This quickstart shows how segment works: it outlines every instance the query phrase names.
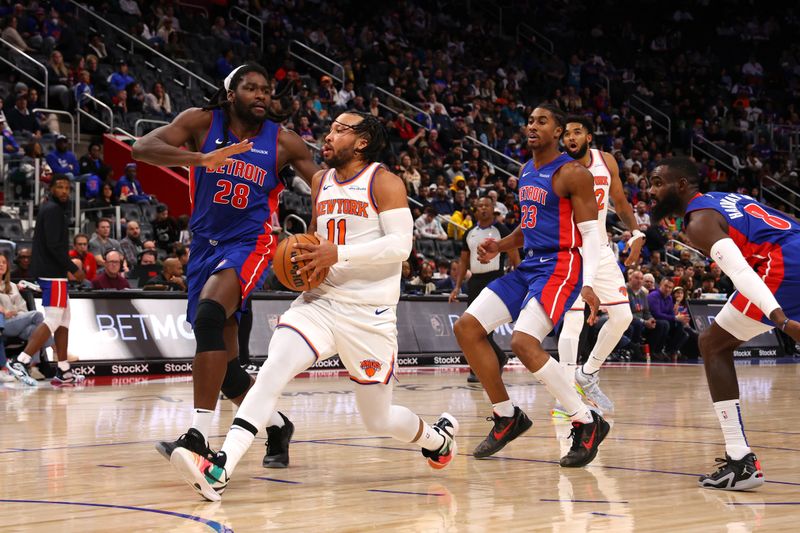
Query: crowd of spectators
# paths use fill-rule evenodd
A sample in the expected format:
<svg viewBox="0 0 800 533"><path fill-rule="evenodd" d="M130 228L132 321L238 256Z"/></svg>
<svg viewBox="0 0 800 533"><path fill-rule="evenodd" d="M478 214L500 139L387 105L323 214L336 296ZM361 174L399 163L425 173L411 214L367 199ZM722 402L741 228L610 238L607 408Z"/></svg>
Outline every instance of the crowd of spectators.
<svg viewBox="0 0 800 533"><path fill-rule="evenodd" d="M711 3L612 2L604 11L589 17L591 3L580 1L566 4L514 3L504 11L502 28L488 5L407 1L361 9L350 3L243 0L236 4L263 20L263 45L222 8L210 7L205 18L186 5L168 1L123 0L102 4L97 12L127 23L132 33L184 65L193 65L218 82L244 60L259 60L275 76L275 91L290 116L285 124L311 145L318 145L336 115L349 108L373 114L385 122L391 143L382 160L405 181L415 217L415 249L403 270L403 290L408 294L449 293L463 233L473 225L477 199L491 197L496 218L511 229L519 223L516 173L529 154L524 127L535 103L547 101L570 113L586 115L595 124L594 144L617 158L626 195L647 238L640 262L624 268L626 234L611 213L607 229L632 287L639 272L644 280L632 293L651 285L647 300L655 314L676 305L675 300L731 291L730 283L715 266L679 243L686 241L680 216L655 223L650 218L649 174L663 157L692 150L701 168L705 189L747 193L795 215L800 201L798 176L790 144L800 139L800 47L790 41L800 23L794 10L780 17L762 13L748 2L732 1L730 10ZM122 114L141 113L168 119L181 110L170 97L167 82L135 69L98 32L87 35L83 46L73 43L74 12L54 1L50 9L6 4L3 37L24 49L49 55L51 105L92 110L89 93ZM59 137L48 159L53 170L85 177L89 205L108 209L118 203L153 202L137 183L135 164L120 177L109 174L95 145L77 162ZM145 229L160 255L175 255L175 243L187 245L186 225L161 213L147 225L129 222L118 248L124 269L134 271L141 256ZM32 87L7 97L15 106L5 114L11 134L27 131L33 140L54 127L52 117L30 114ZM287 54L294 39L339 62L331 77ZM5 146L34 158L37 149ZM672 345L656 349L668 356L681 350ZM673 323L663 339L680 339ZM663 331L653 323L646 318L644 330ZM195 41L211 47L198 55ZM547 22L530 26L515 24L526 20ZM553 53L545 52L546 38L553 42Z"/></svg>

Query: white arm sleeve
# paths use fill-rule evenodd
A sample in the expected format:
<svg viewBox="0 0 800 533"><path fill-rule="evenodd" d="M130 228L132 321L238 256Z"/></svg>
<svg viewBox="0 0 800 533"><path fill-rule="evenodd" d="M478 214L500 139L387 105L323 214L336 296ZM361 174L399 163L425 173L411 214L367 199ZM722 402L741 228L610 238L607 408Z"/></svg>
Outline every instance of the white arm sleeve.
<svg viewBox="0 0 800 533"><path fill-rule="evenodd" d="M781 307L772 293L761 278L746 261L739 249L731 238L725 238L717 241L711 248L711 257L720 267L723 272L730 277L736 289L768 316L776 309Z"/></svg>
<svg viewBox="0 0 800 533"><path fill-rule="evenodd" d="M582 237L583 275L583 286L591 287L595 278L599 264L601 247L597 220L591 220L577 224Z"/></svg>
<svg viewBox="0 0 800 533"><path fill-rule="evenodd" d="M410 209L406 208L396 208L379 213L380 224L384 232L383 236L370 242L338 246L338 256L339 262L357 264L378 264L399 263L407 259L412 249L412 236L414 224Z"/></svg>

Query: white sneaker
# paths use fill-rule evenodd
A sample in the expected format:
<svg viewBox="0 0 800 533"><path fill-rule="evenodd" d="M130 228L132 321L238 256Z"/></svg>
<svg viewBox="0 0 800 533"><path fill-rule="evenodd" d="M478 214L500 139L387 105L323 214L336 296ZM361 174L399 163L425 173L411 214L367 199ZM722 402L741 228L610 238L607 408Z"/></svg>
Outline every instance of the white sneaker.
<svg viewBox="0 0 800 533"><path fill-rule="evenodd" d="M34 387L37 385L36 380L31 377L29 373L26 365L18 361L9 361L6 364L7 371L18 380L28 386Z"/></svg>
<svg viewBox="0 0 800 533"><path fill-rule="evenodd" d="M12 375L7 372L1 371L0 372L0 383L9 383L14 382L17 380Z"/></svg>
<svg viewBox="0 0 800 533"><path fill-rule="evenodd" d="M582 371L582 367L578 366L575 371L575 378L576 384L580 387L579 391L589 400L595 404L602 412L607 413L613 412L614 408L614 404L603 392L599 386L599 371L592 374L586 374Z"/></svg>

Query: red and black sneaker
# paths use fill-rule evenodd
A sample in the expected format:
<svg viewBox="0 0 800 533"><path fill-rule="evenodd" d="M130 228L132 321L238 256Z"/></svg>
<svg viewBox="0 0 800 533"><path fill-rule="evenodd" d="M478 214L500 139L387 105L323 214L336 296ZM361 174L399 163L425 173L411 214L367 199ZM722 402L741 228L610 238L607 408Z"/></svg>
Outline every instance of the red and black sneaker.
<svg viewBox="0 0 800 533"><path fill-rule="evenodd" d="M473 456L477 458L483 458L488 457L498 452L510 442L526 431L532 426L532 422L522 410L518 406L514 406L514 415L510 417L501 417L496 414L486 419L494 422L494 426L486 438L477 446L473 452Z"/></svg>
<svg viewBox="0 0 800 533"><path fill-rule="evenodd" d="M581 467L587 465L596 457L600 443L604 440L610 430L610 424L604 420L600 414L592 410L591 414L594 420L590 423L572 422L572 429L569 437L573 440L570 451L560 460L561 467Z"/></svg>

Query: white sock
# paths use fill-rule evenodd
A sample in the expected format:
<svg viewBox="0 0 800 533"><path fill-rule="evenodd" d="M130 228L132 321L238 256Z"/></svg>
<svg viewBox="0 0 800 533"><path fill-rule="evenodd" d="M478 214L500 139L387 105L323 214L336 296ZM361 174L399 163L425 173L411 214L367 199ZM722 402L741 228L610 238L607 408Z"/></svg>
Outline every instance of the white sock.
<svg viewBox="0 0 800 533"><path fill-rule="evenodd" d="M26 365L30 363L32 359L32 356L28 354L23 351L23 352L18 355L17 360L21 363L25 364Z"/></svg>
<svg viewBox="0 0 800 533"><path fill-rule="evenodd" d="M277 411L273 411L273 412L267 424L267 427L277 426L278 427L283 427L285 424L284 420Z"/></svg>
<svg viewBox="0 0 800 533"><path fill-rule="evenodd" d="M191 427L195 429L201 433L206 441L207 443L214 411L205 409L195 408L193 414Z"/></svg>
<svg viewBox="0 0 800 533"><path fill-rule="evenodd" d="M423 426L421 434L415 443L424 448L432 451L436 451L441 449L445 442L445 438L437 431L423 420L420 417L420 422Z"/></svg>
<svg viewBox="0 0 800 533"><path fill-rule="evenodd" d="M726 453L734 460L740 460L751 451L746 439L743 428L739 399L715 402L714 407L722 430L726 445Z"/></svg>
<svg viewBox="0 0 800 533"><path fill-rule="evenodd" d="M70 363L67 361L58 361L58 364L57 362L58 367L62 372L66 372L70 370Z"/></svg>
<svg viewBox="0 0 800 533"><path fill-rule="evenodd" d="M573 421L585 423L589 423L593 421L592 416L587 406L582 402L578 393L575 389L573 383L568 379L559 365L552 357L548 357L548 361L538 371L533 373L538 380L545 385L548 390L557 400L562 405Z"/></svg>
<svg viewBox="0 0 800 533"><path fill-rule="evenodd" d="M225 469L228 475L231 475L241 459L252 444L255 436L252 432L236 425L232 425L228 433L221 449L226 455Z"/></svg>
<svg viewBox="0 0 800 533"><path fill-rule="evenodd" d="M630 324L632 317L628 304L623 305L608 306L609 318L599 331L598 337L594 347L588 359L583 367L583 371L587 374L592 374L597 372L618 343L624 333Z"/></svg>
<svg viewBox="0 0 800 533"><path fill-rule="evenodd" d="M515 411L513 402L510 399L505 401L493 404L493 412L502 417L510 417L514 416Z"/></svg>

